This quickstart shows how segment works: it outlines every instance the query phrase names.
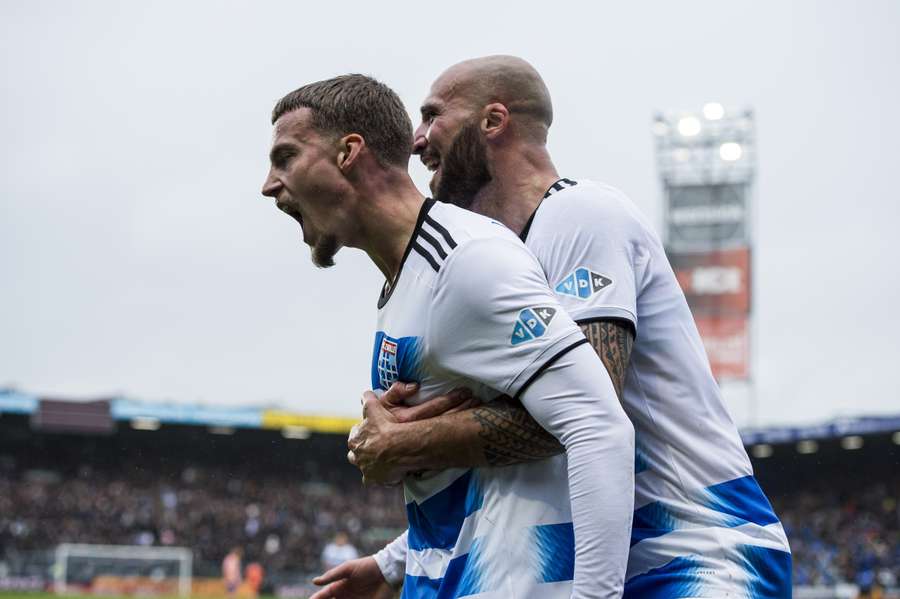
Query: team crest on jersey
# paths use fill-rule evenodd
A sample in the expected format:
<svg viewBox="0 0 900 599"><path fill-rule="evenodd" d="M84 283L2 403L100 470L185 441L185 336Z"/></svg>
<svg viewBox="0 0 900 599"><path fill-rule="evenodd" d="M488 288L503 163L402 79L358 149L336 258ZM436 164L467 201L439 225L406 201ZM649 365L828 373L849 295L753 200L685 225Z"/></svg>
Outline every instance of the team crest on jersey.
<svg viewBox="0 0 900 599"><path fill-rule="evenodd" d="M397 357L398 353L398 345L396 341L384 335L382 341L377 360L377 369L380 386L383 389L388 389L395 382L399 379L399 373Z"/></svg>
<svg viewBox="0 0 900 599"><path fill-rule="evenodd" d="M537 306L522 310L519 314L512 333L511 342L513 346L529 341L533 340L544 335L557 310L555 308L543 306Z"/></svg>
<svg viewBox="0 0 900 599"><path fill-rule="evenodd" d="M395 338L388 335L383 331L377 331L373 350L371 368L371 379L373 388L387 390L395 381L416 382L421 380L422 374L420 370L421 362L419 337L403 337Z"/></svg>
<svg viewBox="0 0 900 599"><path fill-rule="evenodd" d="M579 267L571 273L555 286L555 291L560 294L574 297L582 299L587 299L592 295L609 286L613 283L612 279L604 275L591 270L585 267Z"/></svg>

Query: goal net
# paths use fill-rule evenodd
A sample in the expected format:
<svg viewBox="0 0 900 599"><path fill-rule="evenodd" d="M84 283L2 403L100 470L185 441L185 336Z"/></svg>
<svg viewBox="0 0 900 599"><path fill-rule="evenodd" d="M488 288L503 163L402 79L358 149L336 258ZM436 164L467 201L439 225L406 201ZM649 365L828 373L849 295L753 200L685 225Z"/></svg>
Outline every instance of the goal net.
<svg viewBox="0 0 900 599"><path fill-rule="evenodd" d="M177 596L188 597L191 593L192 563L192 552L188 548L75 544L65 543L58 546L55 553L54 576L56 593L87 592L106 595Z"/></svg>

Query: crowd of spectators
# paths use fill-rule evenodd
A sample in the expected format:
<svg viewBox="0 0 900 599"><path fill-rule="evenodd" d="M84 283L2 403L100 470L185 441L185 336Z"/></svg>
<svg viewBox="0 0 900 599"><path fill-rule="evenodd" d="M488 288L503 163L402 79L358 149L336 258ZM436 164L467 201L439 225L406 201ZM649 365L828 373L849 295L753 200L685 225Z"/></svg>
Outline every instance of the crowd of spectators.
<svg viewBox="0 0 900 599"><path fill-rule="evenodd" d="M790 540L793 555L794 585L832 586L838 583L853 583L865 588L876 583L884 588L896 587L900 578L900 479L885 472L884 480L861 486L844 487L833 480L824 481L814 489L806 488L790 493L773 496L773 503Z"/></svg>
<svg viewBox="0 0 900 599"><path fill-rule="evenodd" d="M341 532L362 555L375 551L406 527L402 491L396 487L363 487L354 468L345 465L339 443L326 451L309 451L297 457L290 469L267 467L265 461L253 457L233 463L191 459L191 455L168 455L164 468L138 464L134 458L120 463L87 459L84 452L74 454L67 464L58 454L42 461L42 451L18 454L0 451L0 563L8 553L50 549L63 542L191 547L198 565L206 563L210 572L214 572L232 546L242 546L247 560L260 562L268 575L320 573L323 548ZM876 582L891 588L900 578L900 479L887 475L867 483L849 486L824 479L819 486L801 485L795 490L769 493L786 529L793 550L794 582L799 585L830 585L847 582L864 586Z"/></svg>
<svg viewBox="0 0 900 599"><path fill-rule="evenodd" d="M53 549L59 543L173 546L190 547L194 552L196 566L214 573L229 547L242 546L248 561L259 561L269 575L286 572L319 573L323 548L339 533L344 533L361 552L374 552L405 529L406 523L402 492L399 487L364 487L357 477L320 473L313 476L298 474L302 467L289 474L274 472L258 465L252 468L186 464L178 473L164 474L145 468L127 467L116 470L83 463L67 474L48 464L41 468L20 469L10 455L0 456L0 562L6 553ZM321 465L310 463L312 470L321 470Z"/></svg>

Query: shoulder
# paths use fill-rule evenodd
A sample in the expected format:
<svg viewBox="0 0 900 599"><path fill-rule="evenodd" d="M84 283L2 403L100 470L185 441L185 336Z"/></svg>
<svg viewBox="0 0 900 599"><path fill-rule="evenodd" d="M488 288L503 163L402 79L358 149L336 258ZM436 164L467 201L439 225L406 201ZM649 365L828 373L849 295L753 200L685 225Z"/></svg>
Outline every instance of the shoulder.
<svg viewBox="0 0 900 599"><path fill-rule="evenodd" d="M435 269L442 272L445 264L456 263L470 267L477 266L478 260L486 258L494 251L505 252L491 248L503 247L514 254L519 251L528 252L519 239L503 224L478 214L447 204L435 203L424 217L417 231L413 249L427 251L438 265Z"/></svg>
<svg viewBox="0 0 900 599"><path fill-rule="evenodd" d="M439 286L452 285L467 288L476 293L484 293L493 288L504 285L507 281L520 281L527 278L532 271L542 273L540 266L534 256L522 242L513 236L491 236L471 238L465 241L449 256L444 268L439 275Z"/></svg>
<svg viewBox="0 0 900 599"><path fill-rule="evenodd" d="M613 186L588 180L580 179L575 184L545 198L538 209L529 236L533 234L552 234L557 235L564 232L595 231L597 226L602 226L606 235L618 230L630 237L640 237L647 234L652 234L652 229L645 218L626 194Z"/></svg>

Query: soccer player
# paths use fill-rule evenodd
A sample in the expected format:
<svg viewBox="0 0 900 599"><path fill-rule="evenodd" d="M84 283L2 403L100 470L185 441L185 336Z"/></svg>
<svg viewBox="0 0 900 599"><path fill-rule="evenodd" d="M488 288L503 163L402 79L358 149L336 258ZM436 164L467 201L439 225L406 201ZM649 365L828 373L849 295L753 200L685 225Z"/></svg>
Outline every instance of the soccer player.
<svg viewBox="0 0 900 599"><path fill-rule="evenodd" d="M607 368L636 433L635 504L625 597L790 597L791 555L783 528L756 480L737 431L724 406L690 311L656 234L624 194L608 185L559 177L545 145L553 114L549 93L537 71L519 58L497 56L463 62L448 69L435 81L421 109L422 121L415 134L416 151L434 175L430 185L436 198L482 213L503 223L520 236L537 257L562 306L580 326ZM397 423L403 389L396 386L382 398L388 407L371 405L366 419L351 435L351 458L371 481L388 480L417 469L512 464L542 457L554 451L552 439L536 430L535 423L516 402L501 401L446 416L409 423ZM396 584L408 540L403 535L375 558L388 581ZM427 404L409 409L434 415ZM341 572L325 574L324 580L334 580Z"/></svg>
<svg viewBox="0 0 900 599"><path fill-rule="evenodd" d="M611 380L579 328L561 308L535 258L506 226L471 212L421 197L407 173L413 138L411 121L398 97L385 86L366 76L348 75L304 86L280 99L273 112L274 136L263 194L276 199L277 206L299 222L316 264L328 267L342 245L364 250L387 279L380 295L372 368L373 385L386 389L396 381L419 383L412 404L464 385L486 402L503 393L517 399L565 448L565 454L505 467L437 469L404 481L409 527L404 549L404 597L564 598L619 597L623 590L633 498L634 443L632 427L618 401ZM317 593L318 597L375 596L384 591L383 579L365 587L339 580Z"/></svg>
<svg viewBox="0 0 900 599"><path fill-rule="evenodd" d="M233 547L222 561L222 573L227 595L235 595L242 581L241 576L241 562L243 551L241 547Z"/></svg>

